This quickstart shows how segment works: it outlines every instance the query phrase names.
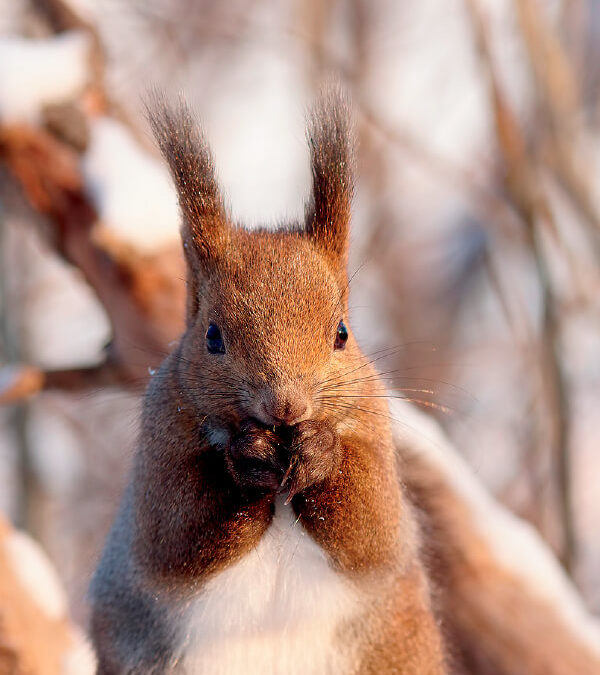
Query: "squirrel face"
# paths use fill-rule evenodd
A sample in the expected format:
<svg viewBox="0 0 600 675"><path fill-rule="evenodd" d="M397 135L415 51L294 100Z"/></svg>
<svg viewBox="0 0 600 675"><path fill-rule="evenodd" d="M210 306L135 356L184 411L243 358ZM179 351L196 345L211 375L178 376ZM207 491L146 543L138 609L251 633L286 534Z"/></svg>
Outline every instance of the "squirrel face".
<svg viewBox="0 0 600 675"><path fill-rule="evenodd" d="M194 392L193 382L210 382L212 391L200 390L195 397L197 403L207 413L207 404L224 427L250 418L265 426L290 426L319 415L323 411L319 399L319 389L325 381L340 377L349 366L353 352L351 338L347 347L344 332L347 308L346 291L318 248L300 233L247 232L241 229L231 229L228 243L222 255L203 271L197 284L198 294L194 316L181 344L187 391Z"/></svg>
<svg viewBox="0 0 600 675"><path fill-rule="evenodd" d="M187 330L180 343L178 372L181 394L187 397L212 430L222 434L223 444L248 420L267 428L292 426L324 416L328 403L320 393L325 383L340 380L345 370L352 369L352 358L360 356L346 330L347 298L347 246L352 190L352 157L347 107L337 92L323 99L310 120L308 133L313 181L313 188L304 223L271 232L264 230L251 232L230 224L215 176L210 151L183 102L176 109L159 100L150 118L156 138L174 178L183 217L182 236L187 267Z"/></svg>

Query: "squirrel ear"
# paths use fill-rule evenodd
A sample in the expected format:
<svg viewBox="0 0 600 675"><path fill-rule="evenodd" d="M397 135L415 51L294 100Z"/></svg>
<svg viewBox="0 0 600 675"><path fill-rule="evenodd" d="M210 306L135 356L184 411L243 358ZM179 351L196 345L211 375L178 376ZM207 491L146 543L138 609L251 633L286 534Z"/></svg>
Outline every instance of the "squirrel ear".
<svg viewBox="0 0 600 675"><path fill-rule="evenodd" d="M227 218L221 194L216 180L212 155L200 129L182 97L175 106L171 106L162 94L154 93L147 104L148 117L156 140L163 156L169 166L178 194L183 219L181 231L185 254L189 264L199 263L205 265L218 256L226 241L228 232Z"/></svg>
<svg viewBox="0 0 600 675"><path fill-rule="evenodd" d="M312 180L312 195L306 211L306 233L324 252L335 265L345 268L347 261L348 240L353 190L353 135L351 126L349 106L339 87L329 89L322 95L309 116L307 134L311 156Z"/></svg>

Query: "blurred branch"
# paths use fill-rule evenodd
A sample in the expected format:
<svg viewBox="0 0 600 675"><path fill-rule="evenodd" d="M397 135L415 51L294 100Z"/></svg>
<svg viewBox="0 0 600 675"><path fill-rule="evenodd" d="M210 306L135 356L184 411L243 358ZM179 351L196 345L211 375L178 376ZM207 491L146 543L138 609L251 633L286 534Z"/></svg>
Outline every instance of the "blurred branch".
<svg viewBox="0 0 600 675"><path fill-rule="evenodd" d="M359 99L360 110L367 122L393 146L398 147L425 170L433 173L461 191L466 190L479 214L485 222L492 223L505 233L514 233L516 225L521 222L517 213L506 200L497 195L489 188L481 182L467 169L458 165L432 150L416 139L407 131L389 123L370 105L366 99Z"/></svg>
<svg viewBox="0 0 600 675"><path fill-rule="evenodd" d="M539 5L531 0L514 0L520 27L538 91L538 103L541 107L546 125L544 137L547 147L545 158L548 166L552 169L568 195L572 204L589 226L587 234L600 262L600 214L593 200L588 178L592 173L588 167L581 167L581 153L574 152L577 147L576 128L581 106L578 82L568 57Z"/></svg>
<svg viewBox="0 0 600 675"><path fill-rule="evenodd" d="M65 0L30 0L32 6L37 15L45 21L52 33L60 33L71 30L77 30L86 32L92 40L91 68L93 85L98 91L102 100L103 106L107 103L104 81L105 74L104 55L100 37L95 27L83 19Z"/></svg>
<svg viewBox="0 0 600 675"><path fill-rule="evenodd" d="M0 405L12 404L23 400L38 392L42 389L44 381L44 376L42 372L35 367L25 366L19 366L12 364L0 368Z"/></svg>
<svg viewBox="0 0 600 675"><path fill-rule="evenodd" d="M526 226L527 242L533 257L542 294L543 322L541 335L540 370L552 413L553 439L563 539L561 558L566 568L571 569L575 554L575 536L571 492L571 473L569 453L569 415L566 391L566 380L559 353L559 322L557 314L557 303L539 235L539 222L544 223L553 236L557 238L557 228L538 177L538 172L525 136L503 93L495 67L485 23L477 0L464 0L472 23L477 50L486 73L489 91L491 109L494 116L498 146L505 168L505 180L508 191Z"/></svg>
<svg viewBox="0 0 600 675"><path fill-rule="evenodd" d="M68 146L42 130L21 125L0 128L0 161L4 162L21 186L26 197L35 210L45 216L50 227L50 241L57 252L69 262L79 268L109 315L113 330L113 338L109 354L111 362L128 371L132 380L147 377L148 360L155 363L164 357L169 342L174 339L182 325L183 279L172 271L175 267L182 276L183 268L179 250L155 256L145 256L124 245L115 237L100 237L97 233L96 212L85 191L77 154Z"/></svg>
<svg viewBox="0 0 600 675"><path fill-rule="evenodd" d="M52 33L59 34L63 32L76 30L85 32L91 38L91 56L90 60L91 78L91 85L86 97L86 106L95 113L109 114L126 125L143 147L149 145L149 140L147 134L142 133L124 107L117 102L109 93L106 83L106 68L104 48L99 31L94 25L83 19L73 6L66 0L30 0L33 8L37 14L46 24Z"/></svg>
<svg viewBox="0 0 600 675"><path fill-rule="evenodd" d="M119 386L133 388L138 388L145 383L145 378L141 381L133 378L128 369L118 364L114 364L107 361L96 366L69 369L45 370L33 366L21 364L12 364L0 368L0 405L12 404L23 401L42 391L54 390L69 391L81 391L99 388Z"/></svg>
<svg viewBox="0 0 600 675"><path fill-rule="evenodd" d="M12 254L8 249L8 226L4 219L0 217L0 341L1 357L4 361L15 362L25 357L22 346L23 318L21 296L22 286L18 286L17 293L14 286L9 286L9 260L19 268L23 260L14 261ZM32 503L37 490L37 485L32 468L29 448L26 438L26 426L27 412L26 407L17 405L9 413L7 421L12 429L13 446L12 450L15 457L17 485L15 509L15 519L18 524L25 526L32 526ZM24 378L19 386L13 388L16 394L32 385L24 380L34 378ZM4 378L0 377L0 398L4 383Z"/></svg>

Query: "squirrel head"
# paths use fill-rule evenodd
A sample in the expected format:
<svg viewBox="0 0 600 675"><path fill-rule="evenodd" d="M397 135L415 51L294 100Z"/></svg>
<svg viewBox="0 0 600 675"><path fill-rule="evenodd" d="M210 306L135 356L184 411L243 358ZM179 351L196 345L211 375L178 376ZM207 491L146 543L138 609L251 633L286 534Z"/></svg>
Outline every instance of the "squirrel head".
<svg viewBox="0 0 600 675"><path fill-rule="evenodd" d="M181 394L198 407L198 413L209 418L211 429L228 431L249 418L266 426L291 426L304 420L327 416L328 404L324 386L337 383L361 356L348 329L347 276L348 239L352 193L352 146L348 108L337 91L323 96L309 117L308 135L312 172L312 193L306 208L305 222L273 231L261 230L250 231L230 222L217 181L210 151L197 124L183 102L172 108L163 99L153 106L150 118L156 139L172 173L182 213L182 237L187 269L187 328L179 347L178 374Z"/></svg>

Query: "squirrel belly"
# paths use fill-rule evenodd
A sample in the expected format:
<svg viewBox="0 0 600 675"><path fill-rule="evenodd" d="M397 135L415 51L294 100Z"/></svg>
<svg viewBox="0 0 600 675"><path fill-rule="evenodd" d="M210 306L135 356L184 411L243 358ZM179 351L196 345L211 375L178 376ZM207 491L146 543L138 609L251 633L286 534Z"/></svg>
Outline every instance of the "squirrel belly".
<svg viewBox="0 0 600 675"><path fill-rule="evenodd" d="M347 579L332 568L324 552L305 531L292 509L279 498L276 504L274 518L257 546L241 560L213 576L195 597L182 603L175 630L177 645L174 652L174 662L179 664L177 671L185 674L224 675L235 673L250 675L281 673L288 675L321 675L353 672L352 664L356 658L345 627L360 615L360 601L358 592Z"/></svg>

